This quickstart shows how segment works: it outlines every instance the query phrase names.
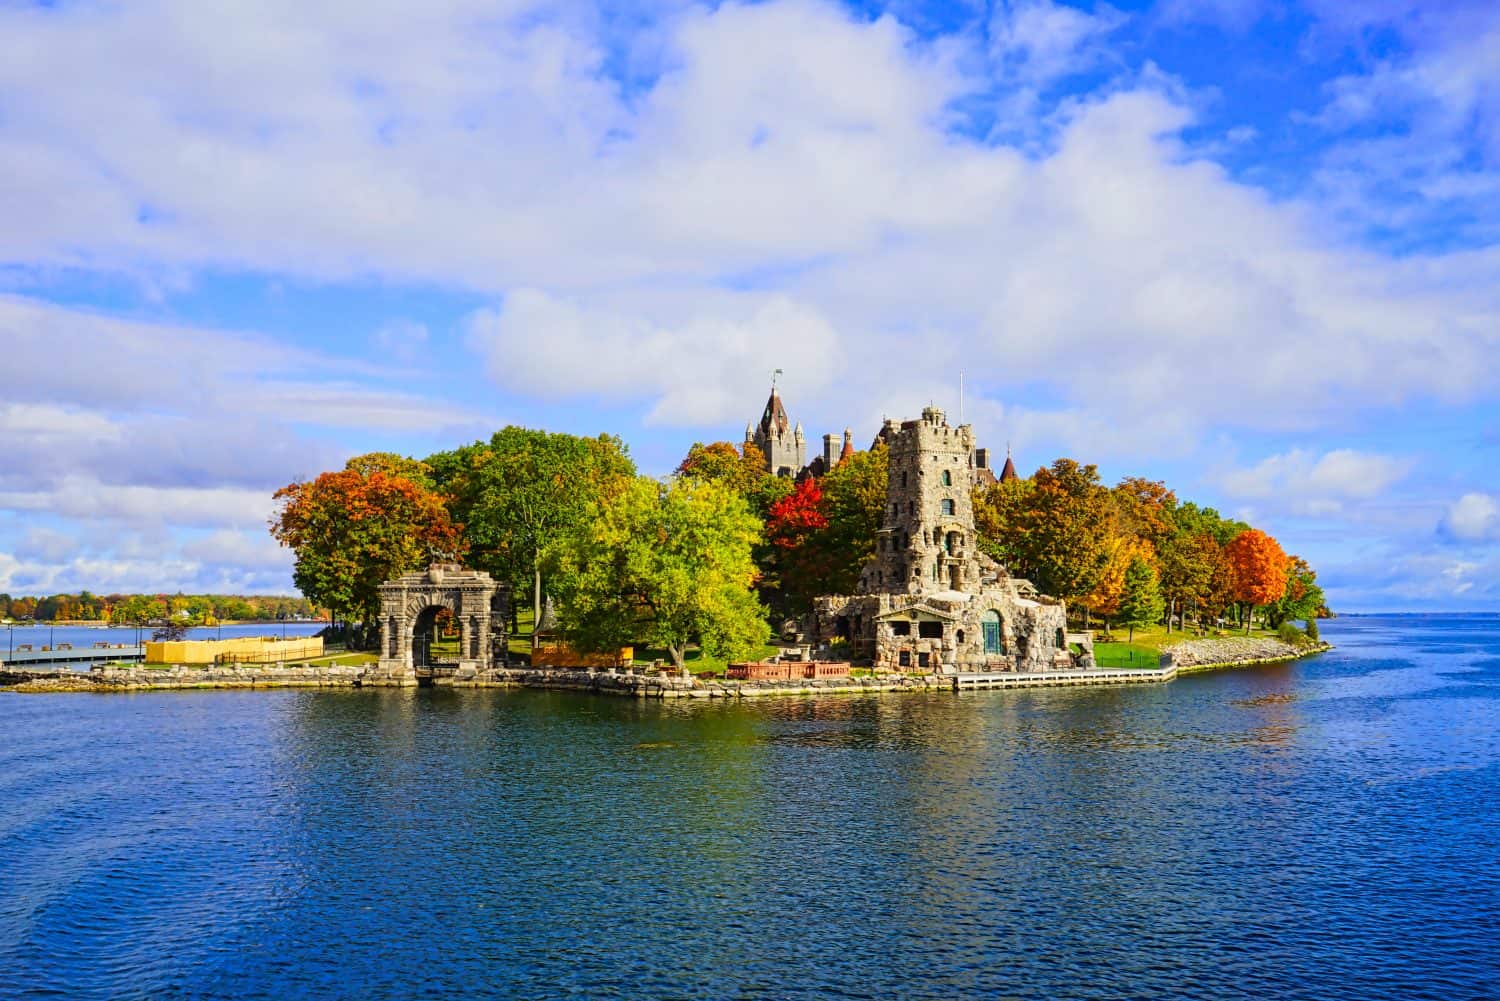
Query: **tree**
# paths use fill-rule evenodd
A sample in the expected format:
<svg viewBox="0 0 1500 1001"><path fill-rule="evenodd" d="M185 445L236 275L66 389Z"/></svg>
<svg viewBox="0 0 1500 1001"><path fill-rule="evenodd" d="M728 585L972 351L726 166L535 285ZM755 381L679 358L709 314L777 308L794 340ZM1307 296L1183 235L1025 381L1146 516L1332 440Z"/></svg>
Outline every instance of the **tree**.
<svg viewBox="0 0 1500 1001"><path fill-rule="evenodd" d="M768 512L764 536L767 547L761 547L758 563L762 569L760 581L763 599L781 614L790 614L806 611L812 597L822 593L832 567L832 556L820 542L820 536L829 524L828 505L817 478L808 477L799 482L791 493L772 504Z"/></svg>
<svg viewBox="0 0 1500 1001"><path fill-rule="evenodd" d="M1288 558L1274 538L1257 529L1249 529L1234 537L1224 549L1232 574L1234 599L1246 607L1246 632L1255 606L1268 605L1281 599L1286 590Z"/></svg>
<svg viewBox="0 0 1500 1001"><path fill-rule="evenodd" d="M1222 548L1212 535L1205 532L1193 534L1180 532L1166 540L1160 556L1160 582L1162 593L1168 604L1168 625L1170 630L1172 612L1185 616L1189 607L1196 609L1209 603L1216 568L1223 562Z"/></svg>
<svg viewBox="0 0 1500 1001"><path fill-rule="evenodd" d="M851 593L863 568L874 556L877 534L883 522L888 474L888 451L883 443L868 451L852 455L819 480L809 477L799 483L793 493L772 505L768 515L766 533L767 545L758 552L763 570L762 594L781 615L804 613L816 595Z"/></svg>
<svg viewBox="0 0 1500 1001"><path fill-rule="evenodd" d="M1012 556L1012 569L1033 580L1041 590L1075 604L1084 599L1098 583L1109 561L1108 541L1115 535L1115 515L1109 492L1100 484L1096 467L1063 458L1033 474L1031 488L1025 497L1025 505L1003 525L1000 546Z"/></svg>
<svg viewBox="0 0 1500 1001"><path fill-rule="evenodd" d="M551 540L577 527L595 506L624 488L636 473L622 440L609 434L591 438L510 426L497 431L489 440L428 457L436 485L447 500L453 518L462 524L469 554L468 564L510 585L516 598L530 594L532 608L540 608L542 599L541 552Z"/></svg>
<svg viewBox="0 0 1500 1001"><path fill-rule="evenodd" d="M311 481L294 483L275 492L279 506L271 524L272 536L295 552L294 581L304 596L349 620L368 624L376 619L379 605L378 586L397 575L421 568L435 558L455 559L465 549L458 527L450 519L442 498L430 489L364 456L351 459L343 471L323 473Z"/></svg>
<svg viewBox="0 0 1500 1001"><path fill-rule="evenodd" d="M1124 587L1119 609L1120 621L1129 628L1129 638L1132 642L1134 629L1155 623L1161 618L1165 606L1159 589L1159 578L1156 570L1148 560L1138 556L1131 560L1124 576Z"/></svg>
<svg viewBox="0 0 1500 1001"><path fill-rule="evenodd" d="M1020 532L1019 524L1032 501L1032 480L1020 478L975 488L972 497L978 548L1005 566L1019 568L1020 554L1012 550L1010 543L1017 539Z"/></svg>
<svg viewBox="0 0 1500 1001"><path fill-rule="evenodd" d="M678 670L684 666L688 647L696 642L708 656L733 657L749 654L769 637L764 610L750 588L757 574L750 553L761 527L742 497L718 484L680 478L665 485L641 476L599 503L583 518L557 537L544 552L544 565L558 600L559 631L580 650L599 651L639 643L666 648Z"/></svg>
<svg viewBox="0 0 1500 1001"><path fill-rule="evenodd" d="M1311 624L1325 604L1325 595L1316 582L1316 573L1307 561L1298 556L1289 556L1286 570L1286 588L1281 598L1267 605L1265 611L1267 623L1274 628L1289 620L1299 620Z"/></svg>
<svg viewBox="0 0 1500 1001"><path fill-rule="evenodd" d="M1168 540L1178 530L1174 515L1177 505L1176 495L1163 483L1138 477L1126 477L1111 492L1115 504L1121 533L1145 540L1150 544L1154 552L1159 552Z"/></svg>
<svg viewBox="0 0 1500 1001"><path fill-rule="evenodd" d="M1134 560L1151 558L1149 544L1133 536L1117 535L1106 541L1107 560L1095 586L1079 603L1084 610L1086 626L1089 613L1098 613L1104 620L1107 628L1113 617L1120 613L1126 588L1128 568Z"/></svg>

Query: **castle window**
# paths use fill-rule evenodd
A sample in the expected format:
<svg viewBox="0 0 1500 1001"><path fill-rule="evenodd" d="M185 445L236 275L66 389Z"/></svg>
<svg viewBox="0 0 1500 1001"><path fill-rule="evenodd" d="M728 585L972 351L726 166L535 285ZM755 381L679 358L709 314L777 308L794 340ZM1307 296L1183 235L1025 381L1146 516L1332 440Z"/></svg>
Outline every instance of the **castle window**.
<svg viewBox="0 0 1500 1001"><path fill-rule="evenodd" d="M920 652L918 655L918 666L921 668L928 668L930 665L930 654L926 652Z"/></svg>
<svg viewBox="0 0 1500 1001"><path fill-rule="evenodd" d="M964 630L960 629L956 631L956 643L961 646L965 641L965 635Z"/></svg>
<svg viewBox="0 0 1500 1001"><path fill-rule="evenodd" d="M920 638L935 639L940 639L943 634L943 623L935 621L922 621L918 623L918 634Z"/></svg>
<svg viewBox="0 0 1500 1001"><path fill-rule="evenodd" d="M946 538L945 543L946 552L951 556L961 543L961 536L956 532L949 532Z"/></svg>
<svg viewBox="0 0 1500 1001"><path fill-rule="evenodd" d="M911 666L911 656L910 651L904 650L898 652L898 666L905 668Z"/></svg>
<svg viewBox="0 0 1500 1001"><path fill-rule="evenodd" d="M951 474L948 470L944 470L942 476L942 482L944 486L952 486L952 479Z"/></svg>
<svg viewBox="0 0 1500 1001"><path fill-rule="evenodd" d="M901 474L901 485L904 489L908 484L908 474L904 470Z"/></svg>
<svg viewBox="0 0 1500 1001"><path fill-rule="evenodd" d="M909 636L911 632L911 622L904 620L893 620L891 624L893 636Z"/></svg>
<svg viewBox="0 0 1500 1001"><path fill-rule="evenodd" d="M942 502L942 513L946 516L954 516L956 512L955 503L952 499L944 499Z"/></svg>

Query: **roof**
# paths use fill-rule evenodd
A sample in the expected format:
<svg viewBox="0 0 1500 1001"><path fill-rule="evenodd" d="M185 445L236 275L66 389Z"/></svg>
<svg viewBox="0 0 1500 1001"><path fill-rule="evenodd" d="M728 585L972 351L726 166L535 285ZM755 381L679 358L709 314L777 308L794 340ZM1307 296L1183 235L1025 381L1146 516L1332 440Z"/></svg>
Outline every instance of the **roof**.
<svg viewBox="0 0 1500 1001"><path fill-rule="evenodd" d="M762 432L769 435L778 434L783 434L790 428L790 422L786 411L777 391L773 388L766 404L759 426Z"/></svg>
<svg viewBox="0 0 1500 1001"><path fill-rule="evenodd" d="M840 463L852 457L854 453L854 449L852 443L852 432L846 428L844 435L843 444L839 458Z"/></svg>
<svg viewBox="0 0 1500 1001"><path fill-rule="evenodd" d="M1008 482L1020 479L1012 459L1008 453L1006 460L999 477L1000 482Z"/></svg>

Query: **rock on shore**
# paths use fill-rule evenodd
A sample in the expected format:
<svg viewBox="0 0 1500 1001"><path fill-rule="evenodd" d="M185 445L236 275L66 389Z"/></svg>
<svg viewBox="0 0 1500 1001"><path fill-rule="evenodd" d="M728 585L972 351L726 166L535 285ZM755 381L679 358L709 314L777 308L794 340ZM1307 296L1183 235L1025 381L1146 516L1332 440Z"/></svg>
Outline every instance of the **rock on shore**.
<svg viewBox="0 0 1500 1001"><path fill-rule="evenodd" d="M1291 659L1328 649L1329 645L1301 646L1289 644L1273 638L1223 637L1190 640L1165 648L1162 652L1171 654L1175 664L1180 668L1202 667L1212 665L1244 664Z"/></svg>

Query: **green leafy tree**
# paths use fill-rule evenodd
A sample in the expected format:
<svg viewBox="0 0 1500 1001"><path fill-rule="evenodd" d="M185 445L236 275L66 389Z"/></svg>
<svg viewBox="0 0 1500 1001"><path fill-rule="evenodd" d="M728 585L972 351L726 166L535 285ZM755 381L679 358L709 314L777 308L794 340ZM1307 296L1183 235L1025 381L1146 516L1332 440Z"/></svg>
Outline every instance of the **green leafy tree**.
<svg viewBox="0 0 1500 1001"><path fill-rule="evenodd" d="M545 551L544 565L557 598L560 632L580 650L601 651L638 643L665 648L677 668L682 669L690 645L698 644L708 656L731 657L747 655L769 637L764 611L750 587L757 573L750 554L761 527L742 497L719 484L680 478L666 484L642 477L632 480L555 538Z"/></svg>
<svg viewBox="0 0 1500 1001"><path fill-rule="evenodd" d="M1193 534L1181 532L1167 539L1160 554L1161 589L1170 611L1185 617L1190 609L1197 611L1208 601L1216 569L1223 561L1222 548L1213 536L1205 532Z"/></svg>
<svg viewBox="0 0 1500 1001"><path fill-rule="evenodd" d="M829 571L822 594L851 594L863 568L876 554L877 534L883 523L888 487L888 449L883 441L868 451L856 452L824 475L820 483L826 503L828 523L815 542L829 555Z"/></svg>
<svg viewBox="0 0 1500 1001"><path fill-rule="evenodd" d="M1281 598L1265 607L1264 612L1268 625L1275 628L1288 621L1299 620L1311 625L1325 604L1325 594L1316 582L1316 573L1307 561L1298 556L1290 556L1286 568L1286 588Z"/></svg>
<svg viewBox="0 0 1500 1001"><path fill-rule="evenodd" d="M1009 544L1020 537L1019 525L1032 501L1033 486L1030 479L1015 479L975 488L972 497L978 548L1007 567L1018 567L1021 557Z"/></svg>
<svg viewBox="0 0 1500 1001"><path fill-rule="evenodd" d="M593 508L624 488L636 473L622 440L609 434L591 438L510 426L497 431L490 440L428 457L436 485L446 498L454 519L462 525L469 552L468 563L509 584L517 598L530 594L533 609L541 606L543 587L541 553L550 542L582 524Z"/></svg>
<svg viewBox="0 0 1500 1001"><path fill-rule="evenodd" d="M1157 571L1149 561L1141 557L1133 558L1125 571L1123 591L1118 610L1119 621L1129 629L1129 637L1132 642L1135 628L1148 626L1158 621L1164 613L1164 602L1160 591Z"/></svg>
<svg viewBox="0 0 1500 1001"><path fill-rule="evenodd" d="M450 519L440 495L379 463L365 463L366 457L356 457L341 471L324 473L311 481L295 483L275 492L279 507L270 525L272 536L295 552L293 581L306 597L349 620L368 624L375 620L379 608L378 586L397 575L421 568L435 558L455 558L464 551L458 528Z"/></svg>

